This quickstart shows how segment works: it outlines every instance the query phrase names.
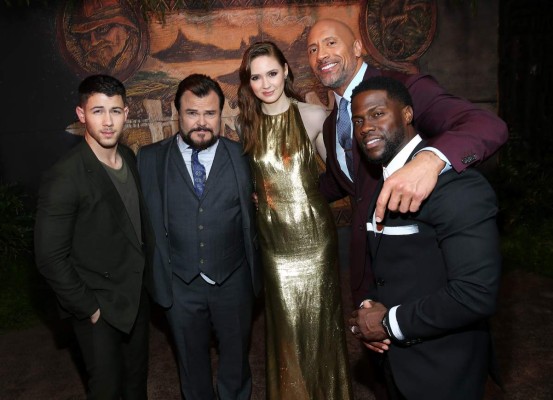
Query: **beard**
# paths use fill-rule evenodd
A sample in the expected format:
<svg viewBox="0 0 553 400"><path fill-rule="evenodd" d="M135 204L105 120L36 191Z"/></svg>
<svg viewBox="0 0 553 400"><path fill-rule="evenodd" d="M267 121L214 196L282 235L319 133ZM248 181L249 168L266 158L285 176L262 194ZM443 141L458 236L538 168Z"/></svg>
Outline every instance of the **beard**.
<svg viewBox="0 0 553 400"><path fill-rule="evenodd" d="M341 87L347 82L348 78L345 72L342 72L340 75L336 76L322 77L324 76L317 76L319 80L325 87L333 89L337 89Z"/></svg>
<svg viewBox="0 0 553 400"><path fill-rule="evenodd" d="M213 130L208 128L196 128L186 132L181 131L181 136L184 142L194 149L200 150L204 150L212 146L218 141L219 137L218 135L215 135ZM194 131L206 131L211 132L211 138L207 141L200 141L202 142L192 140L191 136Z"/></svg>
<svg viewBox="0 0 553 400"><path fill-rule="evenodd" d="M402 129L398 129L393 132L385 132L384 145L383 152L379 155L372 155L363 146L362 149L366 156L368 161L373 164L386 165L391 161L404 146L405 136L405 131Z"/></svg>

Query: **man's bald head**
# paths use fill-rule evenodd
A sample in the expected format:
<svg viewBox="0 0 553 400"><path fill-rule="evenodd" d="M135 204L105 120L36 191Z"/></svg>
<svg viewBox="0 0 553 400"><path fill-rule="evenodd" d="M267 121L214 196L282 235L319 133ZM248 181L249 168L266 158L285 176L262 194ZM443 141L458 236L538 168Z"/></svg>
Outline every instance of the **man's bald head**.
<svg viewBox="0 0 553 400"><path fill-rule="evenodd" d="M331 19L323 19L316 22L311 28L308 35L307 42L308 59L313 72L321 82L324 85L335 90L338 94L342 95L353 78L363 63L361 56L362 48L360 41L355 36L352 30L343 22Z"/></svg>
<svg viewBox="0 0 553 400"><path fill-rule="evenodd" d="M320 36L321 33L327 31L332 31L340 35L343 39L349 43L353 44L356 38L354 33L348 25L341 21L336 20L327 18L325 19L321 19L315 22L311 27L308 34L308 40L307 38L308 45L315 36Z"/></svg>

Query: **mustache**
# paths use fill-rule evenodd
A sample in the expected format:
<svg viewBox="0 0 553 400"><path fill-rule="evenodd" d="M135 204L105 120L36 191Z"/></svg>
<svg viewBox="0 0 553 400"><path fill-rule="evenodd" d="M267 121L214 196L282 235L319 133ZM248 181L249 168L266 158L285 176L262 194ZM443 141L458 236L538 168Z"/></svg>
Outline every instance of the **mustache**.
<svg viewBox="0 0 553 400"><path fill-rule="evenodd" d="M196 132L207 131L213 134L214 133L213 129L207 127L203 127L199 126L201 127L194 128L188 131L189 134L193 132Z"/></svg>

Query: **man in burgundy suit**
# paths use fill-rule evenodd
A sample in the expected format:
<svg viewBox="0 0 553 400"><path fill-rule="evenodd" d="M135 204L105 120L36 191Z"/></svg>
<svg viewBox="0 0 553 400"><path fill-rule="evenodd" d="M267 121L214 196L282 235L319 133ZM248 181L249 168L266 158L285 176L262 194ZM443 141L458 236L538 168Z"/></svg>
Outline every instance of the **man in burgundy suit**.
<svg viewBox="0 0 553 400"><path fill-rule="evenodd" d="M506 124L492 113L481 109L468 101L448 94L431 76L420 74L408 75L393 71L381 71L366 64L361 57L362 45L347 25L336 20L327 19L316 22L311 28L307 40L309 64L320 82L334 91L336 101L334 109L326 120L323 129L324 140L327 151L326 173L321 176L320 190L330 202L351 195L352 210L350 257L350 271L353 300L357 304L363 300L374 278L366 254L366 225L369 203L382 172L381 166L369 164L361 155L359 148L352 139L350 99L352 91L361 81L379 75L389 76L401 81L408 89L414 104L414 126L428 140L428 146L421 150L414 159L387 179L378 199L376 211L377 223L383 219L386 208L404 213L417 211L422 203L434 189L439 174L451 168L459 172L488 158L506 142L508 136ZM340 118L339 104L344 98L344 118Z"/></svg>

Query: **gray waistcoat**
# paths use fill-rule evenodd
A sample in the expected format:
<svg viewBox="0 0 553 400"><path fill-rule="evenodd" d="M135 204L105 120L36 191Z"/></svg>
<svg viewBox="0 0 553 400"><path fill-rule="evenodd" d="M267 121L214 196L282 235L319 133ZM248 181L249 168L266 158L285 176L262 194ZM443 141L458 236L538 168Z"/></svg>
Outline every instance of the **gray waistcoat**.
<svg viewBox="0 0 553 400"><path fill-rule="evenodd" d="M220 284L244 262L245 256L244 238L239 193L234 170L225 146L219 145L205 188L202 198L198 198L193 189L192 182L178 148L174 145L168 165L167 188L167 204L169 228L170 256L174 273L188 283L202 271L211 279Z"/></svg>

